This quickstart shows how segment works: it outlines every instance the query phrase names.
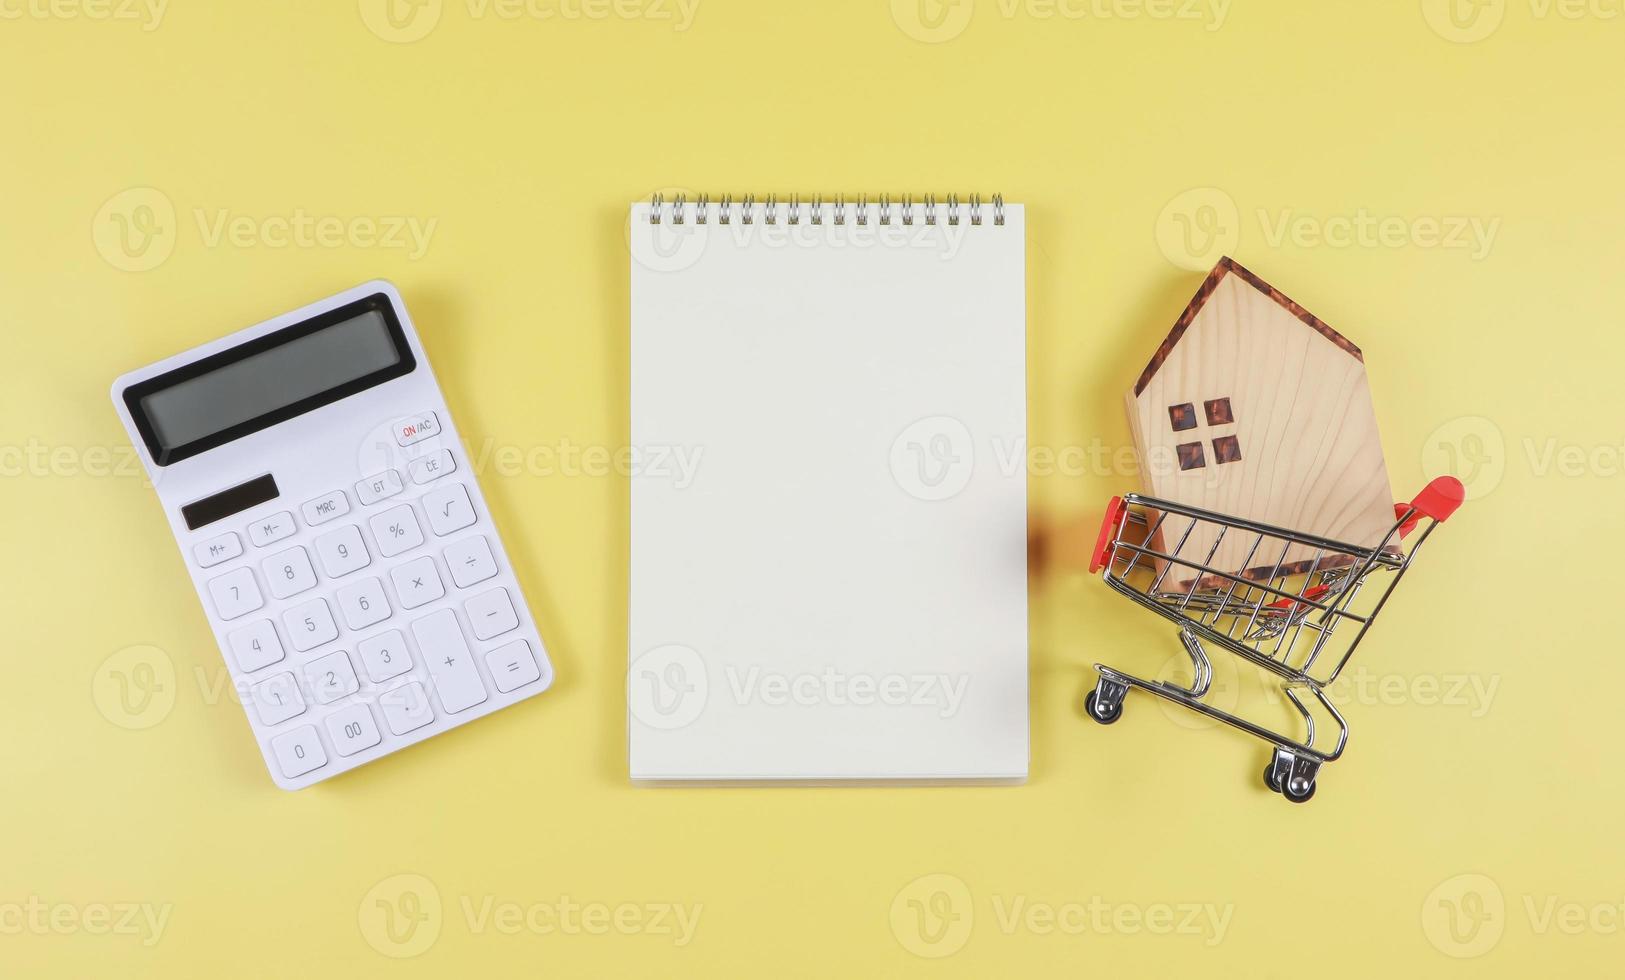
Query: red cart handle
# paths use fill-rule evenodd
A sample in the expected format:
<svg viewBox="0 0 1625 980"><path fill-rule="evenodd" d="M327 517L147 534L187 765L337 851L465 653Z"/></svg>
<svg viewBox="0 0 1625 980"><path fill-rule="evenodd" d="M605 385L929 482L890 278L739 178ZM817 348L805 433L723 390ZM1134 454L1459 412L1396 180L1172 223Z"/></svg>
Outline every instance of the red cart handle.
<svg viewBox="0 0 1625 980"><path fill-rule="evenodd" d="M1126 516L1126 508L1120 496L1114 496L1108 504L1102 526L1098 535L1089 568L1090 574L1095 574L1108 564L1114 540Z"/></svg>
<svg viewBox="0 0 1625 980"><path fill-rule="evenodd" d="M1447 520L1465 500L1465 487L1456 477L1444 476L1435 479L1424 488L1410 504L1395 504L1395 519L1403 519L1407 513L1414 511L1410 519L1400 526L1399 532L1402 537L1409 534L1424 516L1440 523Z"/></svg>

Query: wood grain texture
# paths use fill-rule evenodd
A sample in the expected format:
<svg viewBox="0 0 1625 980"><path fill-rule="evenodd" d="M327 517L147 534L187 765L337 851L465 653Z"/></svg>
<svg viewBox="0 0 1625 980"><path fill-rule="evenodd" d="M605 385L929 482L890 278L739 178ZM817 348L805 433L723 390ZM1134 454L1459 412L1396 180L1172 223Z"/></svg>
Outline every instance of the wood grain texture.
<svg viewBox="0 0 1625 980"><path fill-rule="evenodd" d="M1378 545L1393 524L1393 498L1378 433L1365 366L1358 347L1228 257L1215 268L1126 398L1131 428L1139 452L1144 488L1152 496L1367 547ZM1240 569L1255 538L1233 533L1225 538L1210 564L1221 569ZM1199 527L1184 544L1180 556L1204 560L1217 532ZM1177 432L1170 421L1176 406L1194 405L1197 425ZM1180 446L1201 442L1203 465L1182 469ZM1260 554L1248 563L1253 574L1268 574L1281 554L1277 545L1274 554ZM1173 545L1184 530L1185 520L1170 517L1162 545ZM1285 556L1287 566L1314 561L1314 549L1294 549ZM1229 398L1230 421L1207 403Z"/></svg>

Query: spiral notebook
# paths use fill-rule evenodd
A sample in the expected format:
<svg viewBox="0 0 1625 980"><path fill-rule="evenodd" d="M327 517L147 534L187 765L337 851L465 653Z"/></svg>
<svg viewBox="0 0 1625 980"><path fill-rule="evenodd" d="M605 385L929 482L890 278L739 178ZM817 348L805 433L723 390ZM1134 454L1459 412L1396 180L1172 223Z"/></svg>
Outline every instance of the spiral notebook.
<svg viewBox="0 0 1625 980"><path fill-rule="evenodd" d="M630 775L638 781L1020 781L1028 771L1024 209L996 198L717 199L682 196L635 204L629 220L631 317L630 404L632 459L628 707Z"/></svg>

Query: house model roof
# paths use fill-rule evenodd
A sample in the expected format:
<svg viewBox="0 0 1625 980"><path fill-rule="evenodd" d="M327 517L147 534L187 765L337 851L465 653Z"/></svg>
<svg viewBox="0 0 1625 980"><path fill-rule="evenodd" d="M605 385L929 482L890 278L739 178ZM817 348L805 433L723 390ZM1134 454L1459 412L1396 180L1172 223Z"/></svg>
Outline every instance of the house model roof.
<svg viewBox="0 0 1625 980"><path fill-rule="evenodd" d="M1140 376L1134 388L1136 394L1142 392L1214 292L1226 275L1235 275L1357 360L1363 362L1364 356L1359 347L1299 304L1230 257L1222 257L1206 278Z"/></svg>

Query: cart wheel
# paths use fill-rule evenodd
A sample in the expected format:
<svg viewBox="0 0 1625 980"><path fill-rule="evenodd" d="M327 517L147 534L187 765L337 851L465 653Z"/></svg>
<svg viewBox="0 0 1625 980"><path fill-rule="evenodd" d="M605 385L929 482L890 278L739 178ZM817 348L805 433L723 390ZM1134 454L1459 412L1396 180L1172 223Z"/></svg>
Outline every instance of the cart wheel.
<svg viewBox="0 0 1625 980"><path fill-rule="evenodd" d="M1317 782L1309 782L1306 790L1300 794L1295 791L1292 786L1293 780L1289 777L1282 785L1280 791L1287 800L1296 803L1306 803L1315 796Z"/></svg>
<svg viewBox="0 0 1625 980"><path fill-rule="evenodd" d="M1271 792L1280 793L1281 788L1274 775L1275 769L1273 761L1265 768L1263 775L1265 785Z"/></svg>
<svg viewBox="0 0 1625 980"><path fill-rule="evenodd" d="M1086 697L1084 706L1087 714L1100 724L1105 725L1114 724L1122 715L1122 706L1120 702L1104 712L1097 710L1097 692L1091 690Z"/></svg>

